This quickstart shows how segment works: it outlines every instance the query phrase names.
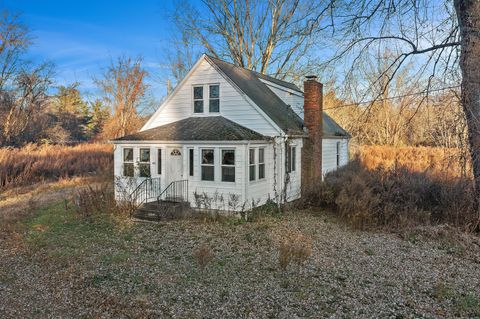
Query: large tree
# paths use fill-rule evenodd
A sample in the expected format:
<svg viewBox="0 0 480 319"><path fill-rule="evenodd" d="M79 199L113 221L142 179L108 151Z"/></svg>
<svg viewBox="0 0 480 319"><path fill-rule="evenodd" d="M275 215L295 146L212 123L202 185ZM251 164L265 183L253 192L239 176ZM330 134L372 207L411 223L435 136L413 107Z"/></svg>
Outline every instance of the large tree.
<svg viewBox="0 0 480 319"><path fill-rule="evenodd" d="M203 0L198 7L188 1L180 2L173 15L174 22L178 28L184 45L191 47L195 43L208 53L216 57L227 59L240 66L263 73L267 73L282 79L295 77L299 66L308 64L308 58L314 55L312 49L322 28L321 21L332 8L335 3L326 1L282 0L263 1L259 0L241 1L233 0ZM189 61L181 61L181 65Z"/></svg>
<svg viewBox="0 0 480 319"><path fill-rule="evenodd" d="M113 114L103 127L103 133L105 138L115 138L135 132L141 127L142 121L138 114L138 109L144 101L147 85L145 82L146 72L142 66L142 60L138 58L134 60L128 57L120 57L108 67L102 79L97 79L96 82L102 91L105 104L113 110Z"/></svg>
<svg viewBox="0 0 480 319"><path fill-rule="evenodd" d="M347 68L346 79L353 79L359 63L376 51L384 51L391 47L396 54L384 73L378 76L374 83L380 83L383 87L383 91L375 93L370 90L373 86L365 87L362 98L381 99L384 92L406 64L413 63L417 79L413 81L418 91L423 91L425 99L439 89L460 85L456 75L459 65L461 70L461 102L467 123L470 151L476 190L477 208L480 221L480 126L479 122L480 112L480 0L447 0L443 1L423 0L363 0L352 2L343 2L338 1L334 15L335 27L332 36L336 41L338 49L329 63L340 62L341 68ZM472 227L478 229L478 223Z"/></svg>

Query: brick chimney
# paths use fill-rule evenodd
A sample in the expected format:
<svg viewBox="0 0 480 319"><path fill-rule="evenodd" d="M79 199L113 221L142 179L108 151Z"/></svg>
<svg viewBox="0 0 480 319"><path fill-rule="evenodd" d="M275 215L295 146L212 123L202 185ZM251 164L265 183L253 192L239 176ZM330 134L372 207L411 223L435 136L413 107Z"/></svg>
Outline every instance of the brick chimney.
<svg viewBox="0 0 480 319"><path fill-rule="evenodd" d="M304 82L304 121L305 125L308 130L308 138L304 138L304 144L302 154L302 193L308 191L311 186L322 179L322 153L323 101L323 85L317 81L317 76L307 76Z"/></svg>

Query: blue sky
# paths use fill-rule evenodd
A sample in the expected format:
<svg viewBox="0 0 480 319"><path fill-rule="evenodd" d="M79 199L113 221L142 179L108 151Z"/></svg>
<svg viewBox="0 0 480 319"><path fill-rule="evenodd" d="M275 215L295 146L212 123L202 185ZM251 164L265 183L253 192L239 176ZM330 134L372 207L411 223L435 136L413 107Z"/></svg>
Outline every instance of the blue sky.
<svg viewBox="0 0 480 319"><path fill-rule="evenodd" d="M165 94L165 84L160 80L165 72L165 67L162 63L168 42L168 35L172 30L169 25L167 14L173 4L168 1L149 0L133 1L99 1L47 0L43 1L27 0L0 0L0 6L14 12L21 13L23 23L29 27L34 38L34 43L26 56L34 62L51 61L56 65L56 83L61 84L68 84L76 81L80 82L82 92L91 98L97 94L96 88L91 77L99 77L111 60L123 55L134 57L142 56L144 60L144 66L154 76L149 80L155 96L160 97Z"/></svg>

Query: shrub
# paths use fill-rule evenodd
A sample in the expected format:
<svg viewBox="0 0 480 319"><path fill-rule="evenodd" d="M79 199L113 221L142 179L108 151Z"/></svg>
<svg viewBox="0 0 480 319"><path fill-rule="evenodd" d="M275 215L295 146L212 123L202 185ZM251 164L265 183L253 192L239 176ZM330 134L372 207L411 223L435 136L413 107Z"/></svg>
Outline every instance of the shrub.
<svg viewBox="0 0 480 319"><path fill-rule="evenodd" d="M438 155L429 157L421 152L431 153L433 149L423 148L406 152L410 154L417 154L419 159L418 163L413 164L415 156L405 155L398 160L389 161L394 152L380 151L387 147L367 147L368 154L361 153L349 165L327 175L324 182L320 183L310 191L305 200L308 205L332 208L351 225L359 229L378 228L391 228L400 229L410 226L440 224L448 224L466 230L473 230L477 218L474 213L474 200L473 183L470 177L451 169L443 171L442 157ZM430 162L427 166L425 158L429 158ZM373 154L380 154L377 158ZM439 162L433 159L437 158Z"/></svg>
<svg viewBox="0 0 480 319"><path fill-rule="evenodd" d="M203 269L212 261L214 257L213 253L210 248L207 244L203 243L197 248L193 251L193 256L200 268Z"/></svg>
<svg viewBox="0 0 480 319"><path fill-rule="evenodd" d="M280 243L279 248L279 253L278 257L279 265L282 270L286 270L288 266L291 262L295 262L299 266L305 263L311 255L312 251L312 240L308 237L302 234L298 233L287 233L284 238Z"/></svg>

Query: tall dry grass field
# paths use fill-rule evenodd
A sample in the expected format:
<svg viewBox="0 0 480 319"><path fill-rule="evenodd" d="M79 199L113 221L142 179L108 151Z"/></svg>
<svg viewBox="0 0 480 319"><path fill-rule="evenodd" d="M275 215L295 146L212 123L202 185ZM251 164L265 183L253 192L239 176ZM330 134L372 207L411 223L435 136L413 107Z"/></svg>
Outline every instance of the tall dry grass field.
<svg viewBox="0 0 480 319"><path fill-rule="evenodd" d="M81 176L96 176L112 174L113 162L113 149L112 145L100 144L82 144L74 146L46 145L40 146L31 144L21 148L0 148L0 191L4 190L11 187L27 185L45 181L53 181L65 178Z"/></svg>
<svg viewBox="0 0 480 319"><path fill-rule="evenodd" d="M434 147L421 147L407 146L403 147L381 146L361 146L356 150L355 155L366 169L395 169L395 167L402 168L414 172L420 172L447 177L463 177L470 176L470 167L467 151L458 149Z"/></svg>

